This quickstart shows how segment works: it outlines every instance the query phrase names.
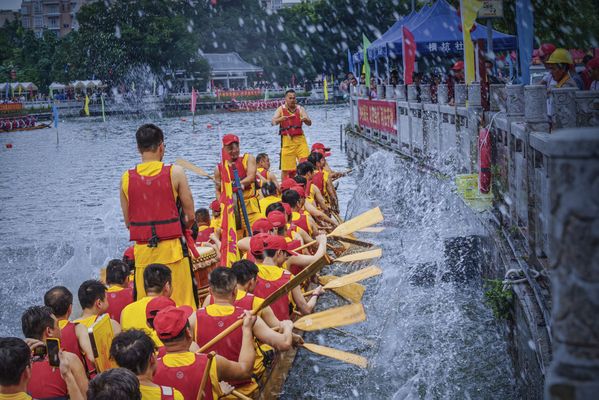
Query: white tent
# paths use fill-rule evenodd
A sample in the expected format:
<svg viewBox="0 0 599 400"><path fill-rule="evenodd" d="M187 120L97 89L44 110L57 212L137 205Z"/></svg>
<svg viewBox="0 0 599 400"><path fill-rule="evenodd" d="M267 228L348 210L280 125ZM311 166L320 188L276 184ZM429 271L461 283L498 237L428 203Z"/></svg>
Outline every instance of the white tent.
<svg viewBox="0 0 599 400"><path fill-rule="evenodd" d="M38 88L34 83L30 82L23 82L21 84L24 90L29 91L37 91L38 89Z"/></svg>
<svg viewBox="0 0 599 400"><path fill-rule="evenodd" d="M52 91L53 90L61 91L66 89L66 85L56 82L54 82L49 85L49 87Z"/></svg>

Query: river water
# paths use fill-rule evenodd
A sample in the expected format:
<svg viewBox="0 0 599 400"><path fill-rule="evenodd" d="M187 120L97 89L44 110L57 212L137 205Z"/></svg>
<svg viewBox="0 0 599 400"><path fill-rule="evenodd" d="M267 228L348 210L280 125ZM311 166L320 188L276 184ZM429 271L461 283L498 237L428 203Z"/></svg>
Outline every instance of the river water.
<svg viewBox="0 0 599 400"><path fill-rule="evenodd" d="M384 270L383 277L369 280L363 301L368 317L366 323L344 328L347 332L368 339L369 343L332 331L307 335L307 340L368 356L371 365L366 371L300 351L282 397L288 399L306 398L339 399L350 397L376 399L513 398L515 382L502 329L484 305L480 279L456 280L448 272L462 271L486 260L475 240L483 231L474 218L460 207L452 194L450 184L420 173L388 153L379 152L357 165L339 150L339 127L347 121L349 114L345 107L308 107L314 125L306 129L309 144L320 141L334 148L328 163L337 171L355 165L355 173L341 180L339 190L341 207L348 217L380 204L385 216L385 232L364 237L384 248L384 256L378 263ZM138 162L134 133L141 123L152 122L162 127L166 136L166 162L172 162L179 157L188 159L206 170L212 170L219 157L219 135L232 132L240 136L243 152L269 152L274 169L278 161L279 139L270 123L270 112L207 115L197 116L194 131L190 118L109 119L106 123L93 118L62 121L58 129L58 144L56 129L2 134L0 138L0 261L2 276L0 283L0 336L20 335L20 315L27 306L42 303L43 293L53 285L64 284L75 293L79 284L93 275L111 258L120 257L128 244L128 235L122 221L118 192L121 173ZM207 207L214 194L213 187L207 179L188 173L196 207ZM323 305L342 304L334 295L323 297ZM333 273L342 274L347 267L336 267ZM471 249L456 253L455 247Z"/></svg>

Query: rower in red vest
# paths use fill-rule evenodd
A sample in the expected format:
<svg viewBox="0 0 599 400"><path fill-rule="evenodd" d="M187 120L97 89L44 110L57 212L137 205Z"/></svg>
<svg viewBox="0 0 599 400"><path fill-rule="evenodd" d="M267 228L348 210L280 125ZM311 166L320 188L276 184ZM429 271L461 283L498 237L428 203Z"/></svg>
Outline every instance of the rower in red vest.
<svg viewBox="0 0 599 400"><path fill-rule="evenodd" d="M82 362L76 354L64 351L58 354L60 364L68 365L66 374L60 371L65 367L58 368L51 366L49 359L52 355L47 354L47 349L45 354L33 359L31 365L31 379L27 386L27 392L35 399L53 399L82 398L87 391L88 381ZM43 342L49 339L61 339L61 332L58 322L50 307L44 306L33 306L26 310L21 317L23 333L26 338L33 339ZM47 347L40 343L43 348Z"/></svg>
<svg viewBox="0 0 599 400"><path fill-rule="evenodd" d="M210 273L209 281L210 285L210 294L213 299L214 303L196 311L195 334L195 342L201 347L203 346L229 326L236 322L247 311L234 305L236 299L237 283L235 275L231 268L223 267L218 267ZM280 351L285 351L291 348L293 338L292 333L293 326L290 320L281 322L282 333L275 332L258 316L252 330L255 337L262 342ZM213 351L231 361L237 361L241 351L244 333L240 327L212 346L206 351ZM244 394L253 392L257 387L256 383L248 379L239 381L228 382L240 389Z"/></svg>
<svg viewBox="0 0 599 400"><path fill-rule="evenodd" d="M153 321L155 330L165 346L167 353L157 359L156 371L153 379L154 383L161 385L171 385L182 393L185 399L197 399L204 373L209 363L209 375L203 391L205 400L218 399L222 394L219 381L244 381L250 379L254 360L254 355L252 325L254 324L256 317L249 315L245 315L242 330L242 341L238 360L232 361L222 356L216 354L209 362L209 355L196 353L189 351L193 336L188 319L193 310L182 307L178 308L170 306L158 312Z"/></svg>
<svg viewBox="0 0 599 400"><path fill-rule="evenodd" d="M106 312L109 314L112 319L119 323L120 323L121 312L125 307L133 302L133 288L130 287L129 282L130 276L131 276L129 267L124 261L117 259L113 259L108 264L106 271L106 284L108 285L107 294L109 304Z"/></svg>
<svg viewBox="0 0 599 400"><path fill-rule="evenodd" d="M198 230L197 235L195 239L195 243L200 245L203 243L207 243L211 241L210 236L216 231L211 225L211 221L210 217L209 210L205 208L199 208L195 213L197 226Z"/></svg>
<svg viewBox="0 0 599 400"><path fill-rule="evenodd" d="M261 188L265 183L273 183L278 191L280 187L278 181L275 175L269 171L270 167L270 160L268 154L264 153L261 153L256 156L257 171L256 176L256 182L257 188Z"/></svg>
<svg viewBox="0 0 599 400"><path fill-rule="evenodd" d="M53 314L58 321L59 327L61 331L61 348L65 351L75 354L84 362L84 358L80 350L78 341L75 330L76 324L69 321L69 318L72 313L72 308L73 296L69 289L63 286L55 286L46 292L44 296L44 304L52 309Z"/></svg>
<svg viewBox="0 0 599 400"><path fill-rule="evenodd" d="M250 244L250 250L256 259L256 264L258 268L257 282L254 290L254 294L265 299L271 294L290 280L293 276L291 273L283 268L285 262L292 256L300 256L299 254L289 249L289 245L283 236L266 235L262 234L251 237ZM290 296L284 296L275 301L271 306L276 317L280 320L284 320L288 319L291 311L291 301L292 299L298 311L302 314L310 314L313 310L316 304L317 298L324 290L321 285L317 287L309 301L306 301L299 286L291 290ZM326 236L318 235L319 245L324 244L326 249Z"/></svg>
<svg viewBox="0 0 599 400"><path fill-rule="evenodd" d="M246 153L240 156L239 138L233 134L228 134L223 136L222 142L223 146L223 154L229 167L229 177L233 183L233 191L238 191L235 186L234 171L236 169L239 177L240 183L243 188L243 196L250 226L246 229L243 215L239 215L239 224L237 228L238 231L243 230L248 232L254 222L261 217L259 202L256 193L256 188L255 184L256 176L256 161L253 155ZM216 192L216 198L219 199L223 188L221 188L221 177L226 172L220 162L215 169L214 176Z"/></svg>

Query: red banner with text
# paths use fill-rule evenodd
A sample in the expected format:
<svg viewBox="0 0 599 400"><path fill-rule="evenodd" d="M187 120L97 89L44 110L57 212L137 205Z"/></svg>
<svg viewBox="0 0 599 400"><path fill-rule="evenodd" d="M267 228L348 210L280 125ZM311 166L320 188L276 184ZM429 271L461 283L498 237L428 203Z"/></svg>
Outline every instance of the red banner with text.
<svg viewBox="0 0 599 400"><path fill-rule="evenodd" d="M359 125L369 127L373 129L392 134L397 135L397 124L396 103L391 101L369 100L365 100L359 99L358 103Z"/></svg>

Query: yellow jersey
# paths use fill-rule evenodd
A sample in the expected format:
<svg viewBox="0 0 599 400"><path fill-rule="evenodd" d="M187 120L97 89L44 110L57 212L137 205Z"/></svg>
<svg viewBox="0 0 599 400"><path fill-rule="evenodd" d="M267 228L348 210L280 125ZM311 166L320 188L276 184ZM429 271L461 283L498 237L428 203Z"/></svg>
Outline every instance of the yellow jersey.
<svg viewBox="0 0 599 400"><path fill-rule="evenodd" d="M156 332L148 326L146 319L146 310L147 304L155 297L147 296L126 306L121 313L121 327L123 331L130 329L137 329L144 330L153 340L157 347L162 347L163 345Z"/></svg>

